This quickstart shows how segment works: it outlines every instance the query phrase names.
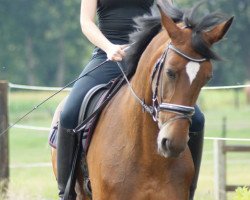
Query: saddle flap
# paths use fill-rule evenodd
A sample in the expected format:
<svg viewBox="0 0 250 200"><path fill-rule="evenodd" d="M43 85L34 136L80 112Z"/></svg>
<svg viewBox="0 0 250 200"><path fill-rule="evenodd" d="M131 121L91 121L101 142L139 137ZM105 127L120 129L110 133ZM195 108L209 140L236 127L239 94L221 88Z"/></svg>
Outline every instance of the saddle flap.
<svg viewBox="0 0 250 200"><path fill-rule="evenodd" d="M101 84L96 86L89 90L85 97L83 101L79 112L78 123L79 124L85 119L93 113L97 108L99 104L103 99L102 97L105 92L107 92L108 89L110 84L109 83L107 84Z"/></svg>

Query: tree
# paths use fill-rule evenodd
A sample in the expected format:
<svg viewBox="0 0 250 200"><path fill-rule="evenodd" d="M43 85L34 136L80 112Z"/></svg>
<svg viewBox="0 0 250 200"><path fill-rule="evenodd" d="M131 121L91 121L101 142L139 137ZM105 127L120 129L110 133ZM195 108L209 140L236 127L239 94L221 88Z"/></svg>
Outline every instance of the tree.
<svg viewBox="0 0 250 200"><path fill-rule="evenodd" d="M90 58L92 46L82 34L79 21L80 7L80 0L59 0L61 1L49 0L38 1L26 0L12 1L0 0L0 42L1 46L0 51L0 79L6 79L12 82L22 84L43 85L52 86L56 85L61 86L77 76ZM250 32L250 8L248 0L210 0L208 6L212 11L217 10L221 10L230 16L235 15L235 20L227 36L227 40L215 46L216 51L226 60L223 62L216 62L214 66L214 77L210 84L213 85L224 85L242 83L250 76L250 42L249 38ZM191 6L198 1L195 0L175 1L183 7ZM206 8L205 12L208 12Z"/></svg>
<svg viewBox="0 0 250 200"><path fill-rule="evenodd" d="M75 0L50 1L48 0L42 1L20 0L15 2L2 0L0 3L1 17L0 22L1 28L0 32L2 36L0 39L1 46L0 53L0 60L2 68L0 75L0 79L7 79L14 83L37 85L62 85L74 77L81 71L84 64L90 56L90 43L82 36L79 21L80 2Z"/></svg>
<svg viewBox="0 0 250 200"><path fill-rule="evenodd" d="M240 0L236 1L232 0L210 0L208 6L212 11L218 10L228 14L228 16L235 16L235 19L227 35L225 40L215 46L215 51L225 60L222 62L218 62L214 63L214 77L210 84L211 85L231 85L240 84L244 83L246 79L249 79L250 75L250 42L249 38L250 32L249 25L250 27L250 8L248 0ZM193 5L198 1L192 0L187 0L181 3Z"/></svg>

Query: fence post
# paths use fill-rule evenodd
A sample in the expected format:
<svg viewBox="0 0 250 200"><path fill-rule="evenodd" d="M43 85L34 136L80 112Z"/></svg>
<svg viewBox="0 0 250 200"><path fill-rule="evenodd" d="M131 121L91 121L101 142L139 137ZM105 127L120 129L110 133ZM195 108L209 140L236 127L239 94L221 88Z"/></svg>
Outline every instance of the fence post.
<svg viewBox="0 0 250 200"><path fill-rule="evenodd" d="M225 149L225 141L221 140L215 140L214 143L214 166L215 180L214 184L215 194L215 199L218 200L226 200L226 156L224 149ZM227 118L224 116L222 120L222 137L225 138L227 133Z"/></svg>
<svg viewBox="0 0 250 200"><path fill-rule="evenodd" d="M0 190L0 194L4 194L8 187L9 171L9 150L8 146L9 144L8 136L8 132L4 133L6 134L0 135L0 179L1 185ZM0 133L4 131L8 126L8 97L8 82L0 80Z"/></svg>
<svg viewBox="0 0 250 200"><path fill-rule="evenodd" d="M215 179L214 183L215 195L215 199L218 200L226 200L226 159L225 153L224 151L225 141L215 140L214 143L214 167Z"/></svg>

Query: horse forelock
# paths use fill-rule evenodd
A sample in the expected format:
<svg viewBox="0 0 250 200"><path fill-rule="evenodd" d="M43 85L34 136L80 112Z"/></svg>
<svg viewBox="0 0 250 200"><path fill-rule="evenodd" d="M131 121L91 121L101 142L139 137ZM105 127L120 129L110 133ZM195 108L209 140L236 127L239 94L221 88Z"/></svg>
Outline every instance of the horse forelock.
<svg viewBox="0 0 250 200"><path fill-rule="evenodd" d="M220 59L218 55L216 55L216 53L211 50L211 44L208 43L204 38L204 33L210 30L216 26L217 25L227 20L228 18L225 14L217 12L210 13L209 14L207 10L203 11L208 14L202 16L198 16L199 14L198 8L205 2L203 1L199 2L194 5L191 9L186 9L182 10L178 8L172 4L168 1L164 1L163 4L163 11L176 22L183 22L184 26L192 30L192 34L191 43L193 49L204 58L218 60Z"/></svg>
<svg viewBox="0 0 250 200"><path fill-rule="evenodd" d="M193 49L204 58L218 60L220 59L216 53L211 50L211 45L203 38L203 33L208 31L217 25L228 19L226 15L218 12L210 13L202 17L197 17L198 9L202 3L200 2L198 3L190 9L181 10L169 2L167 1L163 1L162 9L168 16L172 18L175 23L183 22L184 26L192 30L192 34L191 43ZM160 31L162 27L160 15L158 9L154 6L151 10L150 14L145 15L134 19L136 31L130 34L130 43L133 44L129 50L126 57L125 61L127 66L127 75L130 79L132 77L136 70L139 59L145 49L150 42Z"/></svg>

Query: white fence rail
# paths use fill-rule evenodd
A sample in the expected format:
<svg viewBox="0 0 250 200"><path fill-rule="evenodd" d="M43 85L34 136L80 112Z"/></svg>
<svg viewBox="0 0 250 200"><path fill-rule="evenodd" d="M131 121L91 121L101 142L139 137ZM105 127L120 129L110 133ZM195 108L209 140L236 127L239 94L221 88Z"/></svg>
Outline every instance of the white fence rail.
<svg viewBox="0 0 250 200"><path fill-rule="evenodd" d="M15 89L31 90L42 91L57 91L61 89L61 87L46 87L36 86L22 85L11 83L9 83L9 87ZM244 85L240 85L224 86L206 87L201 88L204 90L213 90L232 89L236 89L250 87L250 84L246 84ZM213 137L204 137L205 140L211 140L230 141L250 141L250 138L231 138ZM27 129L31 130L44 131L48 131L51 129L47 127L40 127L24 125L15 125L14 128ZM70 88L65 88L65 91L69 91L72 89Z"/></svg>
<svg viewBox="0 0 250 200"><path fill-rule="evenodd" d="M9 83L9 87L15 89L31 90L44 91L57 91L61 89L61 87L48 87L36 86L22 85L11 83ZM206 90L213 90L230 89L238 89L243 88L250 87L250 84L246 84L244 85L240 85L224 86L218 86L204 87L201 89ZM72 89L70 88L65 88L64 91L69 91Z"/></svg>

